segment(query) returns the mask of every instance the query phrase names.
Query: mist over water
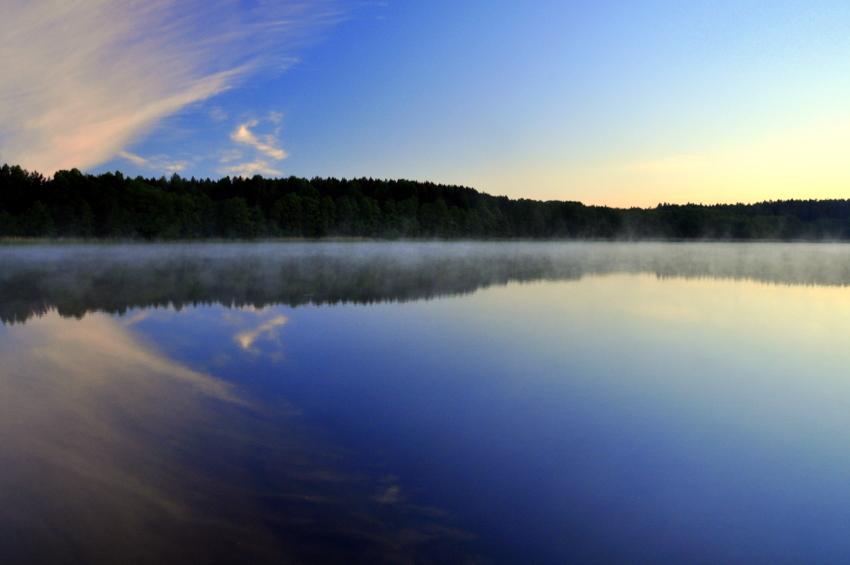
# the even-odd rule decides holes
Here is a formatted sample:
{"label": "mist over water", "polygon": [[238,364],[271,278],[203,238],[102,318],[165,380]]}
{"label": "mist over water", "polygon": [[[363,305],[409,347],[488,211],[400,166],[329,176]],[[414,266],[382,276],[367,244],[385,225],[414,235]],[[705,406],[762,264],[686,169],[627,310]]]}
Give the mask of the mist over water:
{"label": "mist over water", "polygon": [[750,280],[770,284],[840,286],[850,285],[850,246],[844,244],[710,243],[361,243],[20,246],[0,246],[0,321],[24,320],[51,307],[63,314],[76,316],[92,311],[119,313],[133,307],[209,304],[261,307],[272,304],[298,305],[355,302],[405,301],[469,293],[491,286],[517,282],[577,280],[587,276],[621,273],[649,274],[664,278],[704,278]]}
{"label": "mist over water", "polygon": [[638,563],[843,563],[850,548],[850,497],[845,484],[850,468],[850,349],[850,246],[841,244],[515,243],[307,243],[255,244],[0,246],[0,524],[0,561],[51,563]]}

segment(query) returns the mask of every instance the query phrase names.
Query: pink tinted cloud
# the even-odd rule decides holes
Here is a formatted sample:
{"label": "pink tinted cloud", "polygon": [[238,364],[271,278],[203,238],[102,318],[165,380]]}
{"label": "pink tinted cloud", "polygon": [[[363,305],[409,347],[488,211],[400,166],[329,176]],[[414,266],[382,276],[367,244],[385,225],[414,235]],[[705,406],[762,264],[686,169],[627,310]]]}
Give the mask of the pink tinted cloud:
{"label": "pink tinted cloud", "polygon": [[292,62],[292,50],[315,35],[317,30],[340,18],[329,6],[339,3],[335,0],[314,0],[262,2],[249,9],[243,3],[225,0],[4,0],[0,20],[0,68],[4,69],[0,89],[0,160],[47,174],[73,167],[85,169],[106,161],[149,132],[163,118],[239,84],[257,73],[269,69],[279,70]]}

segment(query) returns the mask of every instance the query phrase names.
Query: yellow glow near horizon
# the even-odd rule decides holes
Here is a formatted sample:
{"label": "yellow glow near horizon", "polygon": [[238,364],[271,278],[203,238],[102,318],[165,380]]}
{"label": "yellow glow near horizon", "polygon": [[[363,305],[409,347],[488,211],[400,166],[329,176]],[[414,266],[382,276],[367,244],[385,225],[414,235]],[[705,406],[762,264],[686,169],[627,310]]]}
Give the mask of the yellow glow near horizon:
{"label": "yellow glow near horizon", "polygon": [[850,119],[779,131],[757,138],[710,150],[648,155],[643,158],[620,157],[589,163],[576,163],[565,159],[562,164],[526,163],[517,168],[486,172],[472,179],[473,186],[492,194],[507,194],[515,198],[580,201],[586,204],[620,207],[653,207],[659,203],[750,203],[768,200],[849,198],[850,191]]}

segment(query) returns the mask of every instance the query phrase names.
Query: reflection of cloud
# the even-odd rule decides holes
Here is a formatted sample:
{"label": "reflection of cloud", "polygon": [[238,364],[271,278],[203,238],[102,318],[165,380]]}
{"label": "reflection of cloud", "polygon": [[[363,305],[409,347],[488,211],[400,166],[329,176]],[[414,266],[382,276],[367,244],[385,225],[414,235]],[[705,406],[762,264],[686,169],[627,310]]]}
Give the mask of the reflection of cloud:
{"label": "reflection of cloud", "polygon": [[397,504],[402,500],[400,487],[396,485],[392,485],[381,491],[374,499],[381,504]]}
{"label": "reflection of cloud", "polygon": [[[0,491],[4,498],[4,530],[26,541],[39,539],[38,562],[62,562],[61,549],[70,545],[89,552],[88,558],[97,562],[113,562],[115,555],[150,551],[154,556],[171,553],[182,534],[197,538],[197,527],[212,528],[223,537],[228,525],[203,519],[184,492],[188,476],[169,450],[190,432],[206,431],[200,422],[212,422],[205,399],[210,397],[238,402],[226,384],[163,357],[141,344],[119,320],[100,314],[87,315],[80,320],[62,319],[53,311],[8,333],[0,343],[0,457]],[[151,523],[163,524],[163,530],[138,526]],[[180,449],[192,449],[185,442]]]}
{"label": "reflection of cloud", "polygon": [[141,311],[130,317],[123,320],[123,324],[126,326],[130,326],[144,320],[148,319],[150,316],[150,311]]}
{"label": "reflection of cloud", "polygon": [[234,2],[227,0],[77,0],[4,0],[0,25],[0,66],[4,75],[0,85],[0,159],[48,174],[62,168],[90,168],[111,158],[163,118],[237,84],[247,76],[262,69],[280,70],[294,61],[288,53],[298,43],[313,36],[316,29],[339,18],[339,14],[330,8],[337,0]]}
{"label": "reflection of cloud", "polygon": [[241,332],[236,335],[234,339],[240,346],[244,350],[253,353],[259,353],[259,350],[253,347],[256,340],[264,334],[273,335],[274,330],[278,327],[284,325],[288,320],[285,316],[281,315],[271,320],[252,330]]}
{"label": "reflection of cloud", "polygon": [[[30,348],[34,357],[50,362],[53,367],[69,373],[82,373],[87,379],[110,380],[114,375],[131,374],[154,374],[187,384],[197,391],[217,399],[241,403],[231,392],[228,385],[210,376],[197,372],[158,354],[140,344],[121,322],[102,315],[92,314],[85,317],[81,323],[73,324],[58,321],[52,313],[33,324],[28,324],[28,329],[47,330],[40,337],[40,343]],[[127,323],[138,321],[149,314],[143,312]]]}
{"label": "reflection of cloud", "polygon": [[[3,535],[14,543],[0,545],[3,562],[65,563],[71,554],[91,563],[165,563],[230,562],[263,563],[346,562],[431,562],[426,542],[438,537],[449,543],[463,539],[427,514],[402,507],[400,516],[387,520],[374,496],[377,484],[339,470],[339,450],[325,444],[285,402],[248,411],[234,398],[225,383],[166,358],[144,344],[121,320],[98,313],[75,319],[62,318],[52,309],[42,317],[0,330],[0,498],[3,504]],[[264,325],[272,327],[282,324],[280,317]],[[397,497],[385,485],[385,499]],[[326,539],[341,540],[329,548]]]}

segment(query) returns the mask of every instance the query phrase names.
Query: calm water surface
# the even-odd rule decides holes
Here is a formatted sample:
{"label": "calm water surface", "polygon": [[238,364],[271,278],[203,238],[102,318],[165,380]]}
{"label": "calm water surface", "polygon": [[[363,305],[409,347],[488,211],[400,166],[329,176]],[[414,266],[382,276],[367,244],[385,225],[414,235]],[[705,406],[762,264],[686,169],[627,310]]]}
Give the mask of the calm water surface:
{"label": "calm water surface", "polygon": [[836,244],[307,244],[0,247],[0,563],[846,563],[850,545],[850,247]]}

